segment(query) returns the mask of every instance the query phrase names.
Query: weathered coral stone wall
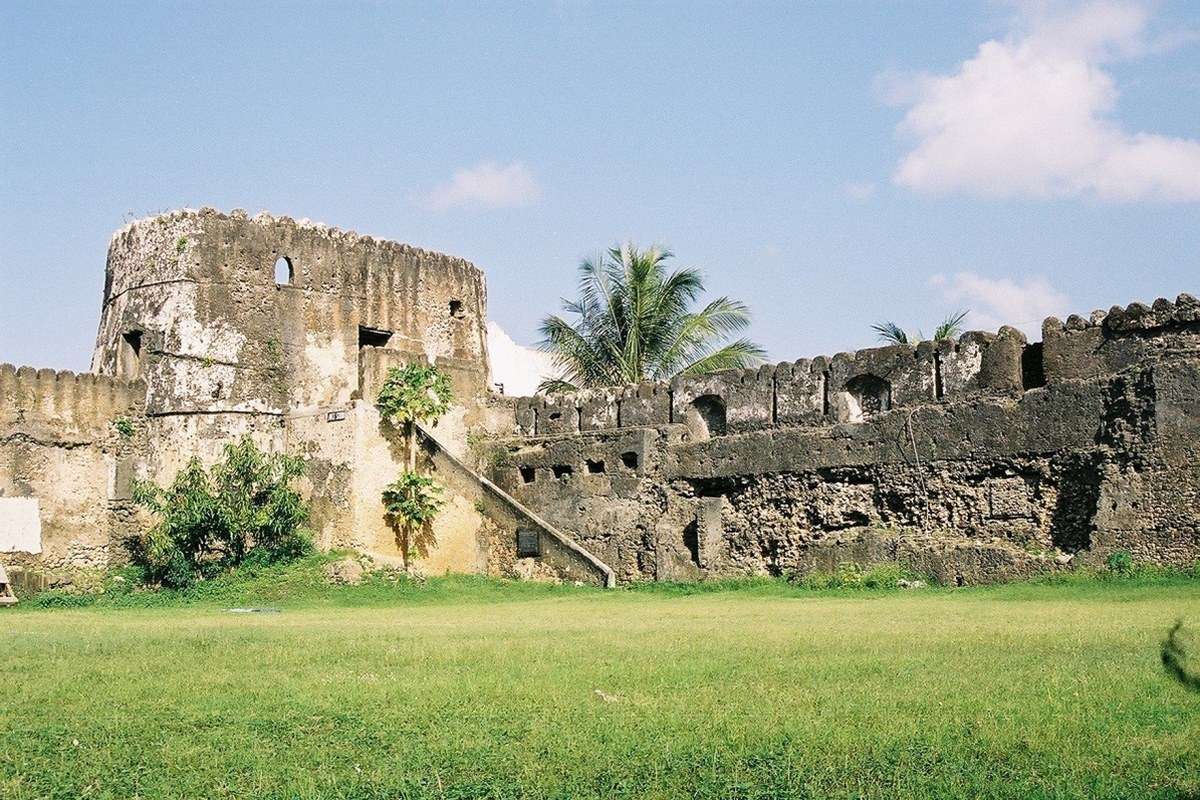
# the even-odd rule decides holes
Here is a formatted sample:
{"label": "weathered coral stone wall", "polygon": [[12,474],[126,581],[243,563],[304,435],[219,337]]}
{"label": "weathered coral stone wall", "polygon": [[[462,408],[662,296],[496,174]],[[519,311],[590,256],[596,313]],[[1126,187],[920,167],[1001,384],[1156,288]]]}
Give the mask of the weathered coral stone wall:
{"label": "weathered coral stone wall", "polygon": [[845,561],[905,561],[944,580],[970,582],[1016,576],[1098,559],[1114,549],[1130,550],[1137,558],[1185,566],[1200,557],[1200,319],[1196,300],[1183,294],[1174,303],[1165,300],[1044,324],[1044,343],[1029,345],[1018,331],[1006,327],[996,335],[969,333],[954,341],[874,349],[674,382],[517,400],[515,422],[522,435],[506,442],[505,458],[492,469],[496,482],[606,560],[623,579],[674,579],[713,575],[801,572]]}
{"label": "weathered coral stone wall", "polygon": [[119,543],[137,529],[130,501],[130,483],[145,443],[142,408],[145,386],[107,377],[0,365],[0,508],[23,506],[33,513],[18,515],[0,514],[7,527],[0,527],[0,557],[10,564],[33,559],[51,569],[73,566],[105,566],[124,557]]}
{"label": "weathered coral stone wall", "polygon": [[[103,566],[120,555],[122,541],[147,523],[130,509],[128,485],[133,476],[168,483],[192,457],[211,464],[229,442],[248,434],[265,450],[294,452],[308,464],[303,482],[317,543],[324,548],[351,547],[398,560],[415,553],[416,567],[430,573],[495,571],[503,563],[516,574],[514,514],[504,511],[500,524],[480,512],[461,476],[428,535],[408,548],[383,516],[382,491],[405,467],[399,433],[382,424],[373,402],[389,369],[416,360],[435,364],[449,375],[458,402],[435,428],[445,454],[466,455],[468,428],[496,417],[495,403],[485,396],[488,379],[485,284],[481,272],[464,260],[288,218],[204,210],[173,212],[132,223],[114,235],[109,249],[102,312],[92,367],[95,375],[77,376],[6,367],[0,371],[0,396],[5,437],[0,443],[0,527],[0,541],[23,553],[5,559],[36,562],[49,569]],[[569,546],[544,564],[547,574],[604,582],[607,574]],[[134,434],[125,438],[113,424],[121,416],[133,422]],[[498,535],[514,540],[501,548]]]}
{"label": "weathered coral stone wall", "polygon": [[[1011,328],[944,341],[840,353],[744,371],[560,395],[513,399],[489,395],[484,276],[467,261],[288,218],[204,210],[174,212],[132,223],[113,236],[91,376],[0,366],[0,547],[5,559],[58,569],[105,565],[122,557],[121,543],[148,522],[131,507],[128,488],[134,476],[167,483],[192,456],[211,463],[229,441],[248,433],[264,448],[301,455],[317,541],[324,548],[352,547],[399,560],[412,553],[426,572],[459,571],[592,582],[798,572],[840,563],[902,560],[948,582],[990,580],[1097,560],[1117,548],[1160,563],[1186,564],[1200,556],[1200,304],[1190,295],[1045,322],[1040,344]],[[435,363],[451,376],[458,404],[422,437],[422,462],[448,486],[447,506],[420,541],[405,543],[385,518],[380,494],[406,463],[400,433],[383,424],[372,403],[389,368],[415,360]]]}

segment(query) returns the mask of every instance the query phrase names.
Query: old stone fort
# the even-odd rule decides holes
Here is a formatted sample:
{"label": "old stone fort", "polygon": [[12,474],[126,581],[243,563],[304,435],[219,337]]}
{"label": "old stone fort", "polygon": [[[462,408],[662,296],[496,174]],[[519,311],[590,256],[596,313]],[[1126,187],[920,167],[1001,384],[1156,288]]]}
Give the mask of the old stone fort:
{"label": "old stone fort", "polygon": [[0,561],[51,575],[120,563],[128,540],[151,522],[129,497],[134,477],[165,483],[193,456],[213,461],[225,443],[248,433],[263,447],[302,456],[317,545],[397,557],[396,534],[385,521],[380,492],[403,469],[404,455],[384,432],[373,400],[389,367],[426,359],[451,375],[457,405],[422,434],[424,459],[449,496],[417,565],[430,574],[452,571],[594,583],[788,573],[897,560],[947,583],[973,583],[1097,563],[1118,549],[1144,560],[1182,566],[1200,557],[1200,302],[1187,295],[1044,322],[1042,342],[1030,343],[1014,328],[964,334],[956,340],[874,348],[730,373],[561,395],[514,398],[491,391],[485,332],[486,294],[483,273],[464,260],[292,219],[204,209],[169,213],[133,222],[113,235],[108,254],[101,318],[90,372],[81,374],[0,364]]}

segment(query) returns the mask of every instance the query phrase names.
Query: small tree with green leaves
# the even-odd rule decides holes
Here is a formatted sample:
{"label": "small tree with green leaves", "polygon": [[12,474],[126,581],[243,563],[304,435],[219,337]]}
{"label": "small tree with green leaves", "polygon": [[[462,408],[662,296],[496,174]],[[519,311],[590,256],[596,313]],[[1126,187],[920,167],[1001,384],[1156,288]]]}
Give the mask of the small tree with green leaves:
{"label": "small tree with green leaves", "polygon": [[158,522],[140,539],[133,542],[133,558],[145,568],[148,580],[172,587],[184,587],[196,580],[235,567],[251,558],[269,562],[289,560],[312,550],[306,527],[310,510],[290,484],[304,472],[301,459],[283,454],[261,452],[248,435],[235,442],[224,445],[223,458],[208,470],[194,457],[167,488],[148,481],[134,481],[133,499],[159,517]]}
{"label": "small tree with green leaves", "polygon": [[417,470],[416,423],[436,420],[448,410],[453,399],[449,379],[435,366],[418,362],[390,369],[375,403],[387,424],[402,423],[407,455],[407,469],[384,489],[382,498],[389,522],[400,534],[403,557],[408,565],[412,547],[432,542],[429,526],[443,504],[441,487],[430,477],[422,475]]}

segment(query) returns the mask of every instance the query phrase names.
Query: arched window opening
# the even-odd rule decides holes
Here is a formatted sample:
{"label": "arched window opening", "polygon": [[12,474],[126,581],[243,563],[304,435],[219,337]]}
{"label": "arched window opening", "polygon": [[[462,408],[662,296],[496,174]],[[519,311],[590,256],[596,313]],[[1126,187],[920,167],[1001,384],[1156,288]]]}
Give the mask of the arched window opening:
{"label": "arched window opening", "polygon": [[291,260],[285,256],[280,256],[275,263],[274,270],[274,280],[277,285],[292,285],[294,281],[294,270]]}

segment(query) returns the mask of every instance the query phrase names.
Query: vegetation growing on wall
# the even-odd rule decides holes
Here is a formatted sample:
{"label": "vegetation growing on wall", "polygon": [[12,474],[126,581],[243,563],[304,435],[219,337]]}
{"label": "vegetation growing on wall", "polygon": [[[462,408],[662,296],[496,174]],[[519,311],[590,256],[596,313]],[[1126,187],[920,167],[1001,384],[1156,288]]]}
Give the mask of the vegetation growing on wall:
{"label": "vegetation growing on wall", "polygon": [[159,520],[142,538],[133,543],[134,560],[144,567],[149,581],[177,588],[219,573],[251,559],[266,562],[287,561],[312,550],[306,527],[310,510],[290,484],[303,473],[303,462],[294,456],[260,451],[249,436],[225,446],[223,458],[208,470],[194,457],[167,488],[147,481],[134,482],[133,499],[159,516]]}
{"label": "vegetation growing on wall", "polygon": [[405,562],[409,563],[414,549],[418,551],[432,544],[430,525],[443,503],[441,486],[430,477],[419,474],[416,455],[416,423],[436,420],[448,410],[453,397],[448,378],[435,365],[412,363],[403,367],[390,369],[375,403],[388,424],[400,423],[403,427],[407,456],[407,469],[385,488],[382,497],[389,522],[397,532]]}
{"label": "vegetation growing on wall", "polygon": [[[880,340],[889,344],[917,344],[924,340],[924,334],[919,329],[914,336],[895,323],[889,320],[871,326],[873,331],[877,333]],[[963,324],[970,310],[964,310],[948,315],[935,329],[931,340],[940,341],[955,338],[963,332]]]}
{"label": "vegetation growing on wall", "polygon": [[668,273],[666,263],[673,254],[655,247],[644,251],[628,244],[609,249],[601,258],[582,262],[578,299],[564,303],[564,310],[575,318],[573,322],[553,314],[542,321],[542,349],[553,355],[558,376],[541,384],[539,392],[561,392],[590,387],[627,385],[652,380],[668,380],[678,375],[701,375],[721,370],[750,367],[761,362],[766,352],[758,345],[744,338],[721,344],[729,336],[749,326],[749,312],[743,303],[720,296],[698,310],[691,309],[704,291],[702,275],[690,267]]}
{"label": "vegetation growing on wall", "polygon": [[134,435],[135,431],[134,425],[130,418],[125,416],[120,416],[113,421],[114,428],[123,439],[129,439]]}

